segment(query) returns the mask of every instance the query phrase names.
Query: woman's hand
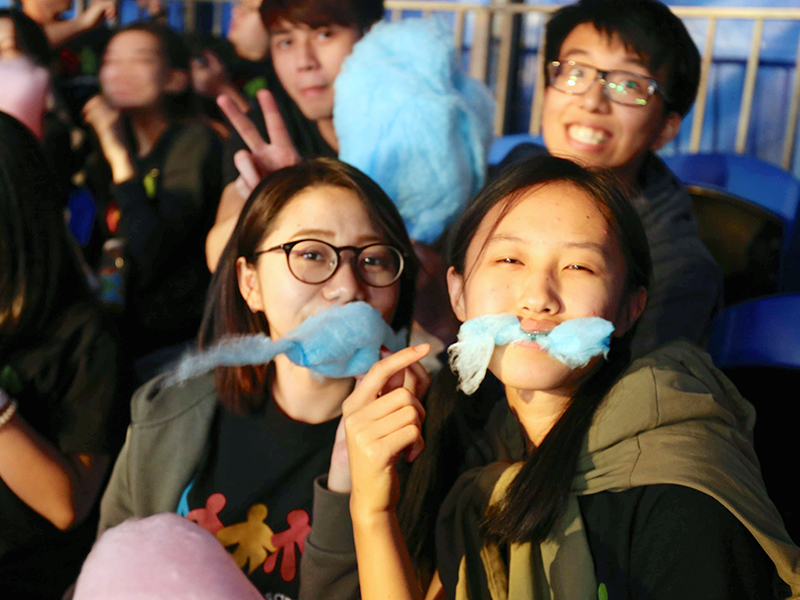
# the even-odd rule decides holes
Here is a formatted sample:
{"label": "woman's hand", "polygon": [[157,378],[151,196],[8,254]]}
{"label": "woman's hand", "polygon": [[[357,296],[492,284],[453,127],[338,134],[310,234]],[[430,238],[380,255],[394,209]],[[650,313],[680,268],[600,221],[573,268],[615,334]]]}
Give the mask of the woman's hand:
{"label": "woman's hand", "polygon": [[247,198],[264,176],[279,169],[297,164],[301,159],[294,146],[273,96],[268,90],[258,90],[257,98],[263,112],[269,143],[263,139],[255,126],[239,108],[232,99],[223,94],[217,98],[217,103],[250,150],[239,150],[234,156],[234,163],[240,175],[236,182],[236,189],[243,198]]}
{"label": "woman's hand", "polygon": [[421,430],[425,412],[416,395],[421,387],[416,382],[419,370],[409,368],[426,355],[431,348],[426,344],[402,350],[376,363],[343,404],[343,416],[352,485],[351,512],[354,518],[368,520],[373,516],[393,510],[399,497],[399,485],[396,467],[398,456],[404,452],[407,461],[413,461],[420,453],[424,446]]}
{"label": "woman's hand", "polygon": [[[327,486],[330,491],[341,493],[349,493],[352,488],[345,430],[345,420],[343,416],[338,426],[332,453]],[[426,393],[431,381],[430,375],[417,361],[405,368],[404,374],[403,387],[410,391],[417,398],[422,398]],[[390,351],[384,348],[380,351],[382,359],[393,355]],[[357,377],[356,388],[364,378]]]}
{"label": "woman's hand", "polygon": [[88,100],[83,109],[83,120],[92,127],[96,134],[103,153],[111,168],[114,184],[129,180],[134,176],[135,172],[128,150],[123,140],[120,112],[109,105],[101,95],[96,95]]}
{"label": "woman's hand", "polygon": [[96,0],[81,13],[77,18],[82,30],[89,29],[102,22],[112,19],[116,16],[116,3],[112,0]]}
{"label": "woman's hand", "polygon": [[119,137],[120,112],[110,106],[102,96],[98,94],[89,99],[83,107],[83,116],[84,120],[87,124],[91,125],[100,140],[110,136]]}

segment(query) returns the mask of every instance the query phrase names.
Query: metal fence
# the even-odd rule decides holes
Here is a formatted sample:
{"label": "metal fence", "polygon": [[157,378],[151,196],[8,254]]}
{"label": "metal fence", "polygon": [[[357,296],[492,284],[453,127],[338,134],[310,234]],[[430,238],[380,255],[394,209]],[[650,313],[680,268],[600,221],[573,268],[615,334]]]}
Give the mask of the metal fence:
{"label": "metal fence", "polygon": [[[524,62],[519,56],[531,54],[535,62],[535,72],[527,77],[533,88],[528,112],[527,129],[533,136],[539,133],[544,80],[544,26],[549,14],[558,9],[559,5],[517,4],[502,0],[495,0],[491,5],[469,4],[451,1],[411,0],[387,0],[385,4],[390,20],[396,20],[410,16],[441,14],[452,22],[454,42],[459,56],[472,76],[487,83],[494,92],[497,104],[494,127],[497,136],[520,129],[519,123],[512,127],[507,124],[507,114],[510,104],[509,90],[519,81]],[[742,86],[733,148],[736,153],[743,154],[748,150],[748,137],[751,133],[754,96],[761,59],[764,24],[773,21],[787,21],[800,24],[800,8],[749,8],[674,6],[670,9],[696,31],[696,24],[705,23],[704,41],[699,44],[702,57],[701,81],[695,106],[690,114],[690,134],[682,149],[695,154],[701,149],[709,95],[713,91],[710,81],[719,22],[726,19],[751,24],[749,46]],[[770,143],[770,154],[784,169],[791,170],[795,152],[798,145],[797,133],[800,110],[800,38],[793,62],[784,66],[792,72],[787,111],[783,99],[776,100],[782,105],[769,109],[769,119],[784,118],[780,157],[776,156],[774,142]],[[209,1],[183,0],[183,28],[189,32],[195,28],[197,12],[200,6],[208,7]],[[223,7],[229,0],[210,0],[213,13],[211,27],[213,33],[223,33]],[[515,25],[534,35],[523,36],[534,40],[534,48],[513,33]]]}

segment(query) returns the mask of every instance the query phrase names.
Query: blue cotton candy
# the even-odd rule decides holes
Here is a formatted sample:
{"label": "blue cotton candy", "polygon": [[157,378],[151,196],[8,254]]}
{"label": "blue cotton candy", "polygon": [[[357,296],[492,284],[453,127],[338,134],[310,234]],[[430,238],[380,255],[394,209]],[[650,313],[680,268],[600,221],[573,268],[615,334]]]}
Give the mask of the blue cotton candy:
{"label": "blue cotton candy", "polygon": [[459,375],[459,388],[466,394],[475,393],[484,378],[495,347],[534,340],[542,348],[555,358],[572,368],[584,367],[592,358],[601,354],[607,356],[614,327],[612,323],[599,317],[591,317],[568,320],[557,326],[547,334],[529,334],[522,330],[519,320],[515,315],[504,313],[486,315],[465,321],[459,331],[457,341],[448,350],[451,368]]}
{"label": "blue cotton candy", "polygon": [[293,363],[310,369],[328,378],[346,378],[366,373],[373,364],[379,360],[381,345],[395,352],[406,345],[404,331],[396,333],[387,325],[378,310],[364,302],[354,302],[333,307],[308,318],[300,325],[275,342],[263,334],[248,335],[226,338],[204,352],[189,354],[182,359],[173,373],[168,376],[167,385],[183,382],[192,377],[220,366],[237,366],[266,364],[279,354],[285,354]]}
{"label": "blue cotton candy", "polygon": [[469,77],[459,68],[452,41],[452,30],[443,18],[405,19],[396,23],[379,22],[355,45],[352,53],[344,62],[336,80],[333,116],[341,160],[357,167],[373,178],[396,204],[411,238],[431,244],[462,211],[467,202],[483,184],[488,153],[493,134],[493,101],[487,87]]}

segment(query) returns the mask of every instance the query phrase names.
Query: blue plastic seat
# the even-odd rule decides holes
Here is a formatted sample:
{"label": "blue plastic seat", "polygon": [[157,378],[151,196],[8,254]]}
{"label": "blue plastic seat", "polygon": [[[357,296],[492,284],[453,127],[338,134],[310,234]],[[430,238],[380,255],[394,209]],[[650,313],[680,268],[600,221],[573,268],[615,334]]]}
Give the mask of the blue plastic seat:
{"label": "blue plastic seat", "polygon": [[750,156],[730,154],[713,153],[711,154],[683,154],[664,157],[664,161],[683,183],[703,186],[729,193],[757,204],[781,217],[790,229],[796,217],[800,198],[800,181],[790,173],[776,166]]}
{"label": "blue plastic seat", "polygon": [[665,162],[684,184],[710,190],[719,191],[740,198],[768,211],[780,220],[783,232],[779,256],[780,272],[778,279],[778,291],[800,291],[800,270],[796,266],[800,260],[800,225],[797,221],[800,202],[800,181],[787,171],[753,157],[733,154],[712,153],[708,154],[684,154],[664,157]]}
{"label": "blue plastic seat", "polygon": [[515,134],[509,134],[496,138],[493,142],[488,155],[488,165],[493,166],[500,164],[513,148],[523,143],[531,143],[543,146],[545,145],[541,136],[533,136],[527,133],[519,133]]}
{"label": "blue plastic seat", "polygon": [[758,366],[772,367],[784,369],[800,369],[800,294],[792,293],[763,297],[737,304],[727,308],[712,323],[708,346],[708,350],[717,366],[723,369],[735,367]]}

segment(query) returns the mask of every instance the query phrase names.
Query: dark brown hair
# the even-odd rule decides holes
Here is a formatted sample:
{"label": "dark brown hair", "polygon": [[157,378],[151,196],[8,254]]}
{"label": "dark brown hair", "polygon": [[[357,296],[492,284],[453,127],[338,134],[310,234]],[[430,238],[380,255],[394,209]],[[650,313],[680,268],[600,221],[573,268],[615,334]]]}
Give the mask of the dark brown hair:
{"label": "dark brown hair", "polygon": [[373,24],[383,18],[384,11],[383,0],[264,0],[261,6],[262,18],[268,30],[280,19],[285,19],[292,23],[303,23],[313,28],[331,24],[335,24],[347,27],[353,26],[357,28],[363,33]]}
{"label": "dark brown hair", "polygon": [[[263,313],[253,313],[240,294],[235,261],[244,256],[250,263],[260,243],[270,232],[276,219],[285,206],[301,191],[312,186],[337,186],[354,192],[363,204],[373,224],[388,243],[397,247],[404,255],[405,267],[400,279],[400,293],[391,326],[396,331],[411,327],[418,265],[401,217],[394,204],[377,184],[365,174],[353,167],[334,159],[318,158],[276,171],[266,177],[252,193],[245,204],[233,233],[223,252],[212,281],[199,338],[200,347],[206,347],[226,336],[241,334],[269,333],[267,321]],[[240,413],[256,410],[261,407],[270,375],[268,365],[239,367],[221,367],[216,370],[216,382],[221,402],[232,410]]]}

